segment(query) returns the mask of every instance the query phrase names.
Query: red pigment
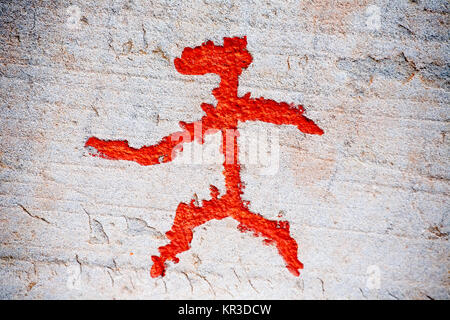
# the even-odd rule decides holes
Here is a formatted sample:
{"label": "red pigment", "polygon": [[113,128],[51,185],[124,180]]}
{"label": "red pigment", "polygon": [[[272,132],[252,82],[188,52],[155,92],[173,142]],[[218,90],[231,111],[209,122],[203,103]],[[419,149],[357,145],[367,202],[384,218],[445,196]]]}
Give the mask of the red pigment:
{"label": "red pigment", "polygon": [[[297,258],[298,245],[290,235],[288,222],[269,220],[249,210],[247,203],[242,200],[244,186],[240,176],[240,165],[238,159],[238,147],[237,140],[234,136],[232,143],[225,143],[225,130],[237,130],[238,122],[253,121],[261,121],[281,125],[295,125],[302,133],[323,135],[323,131],[314,122],[303,115],[304,110],[302,106],[296,107],[292,104],[260,98],[251,98],[250,93],[238,98],[238,79],[243,70],[247,68],[253,60],[246,48],[247,44],[246,38],[224,38],[224,46],[218,46],[209,41],[197,47],[184,49],[181,58],[176,58],[174,63],[178,72],[188,75],[201,75],[212,73],[219,75],[221,80],[219,87],[213,90],[213,94],[217,100],[217,105],[201,104],[205,114],[198,122],[190,123],[180,122],[181,131],[163,138],[158,144],[137,149],[130,147],[127,141],[106,141],[93,137],[89,138],[85,145],[96,149],[99,156],[109,159],[134,161],[145,166],[168,162],[172,161],[176,154],[175,149],[182,150],[182,144],[196,140],[200,143],[204,143],[204,136],[221,130],[223,139],[221,152],[225,154],[224,171],[226,193],[220,196],[219,191],[215,186],[211,186],[211,200],[204,200],[200,207],[194,199],[188,204],[180,203],[177,208],[173,226],[166,234],[171,243],[159,248],[160,256],[152,256],[153,264],[151,271],[151,277],[165,276],[166,261],[178,262],[177,254],[188,250],[193,237],[193,229],[213,219],[219,220],[230,217],[239,222],[239,230],[243,232],[248,231],[265,238],[264,243],[275,245],[283,258],[289,271],[297,277],[303,265]],[[201,131],[194,130],[195,124],[201,124]],[[228,157],[232,157],[231,164]]]}

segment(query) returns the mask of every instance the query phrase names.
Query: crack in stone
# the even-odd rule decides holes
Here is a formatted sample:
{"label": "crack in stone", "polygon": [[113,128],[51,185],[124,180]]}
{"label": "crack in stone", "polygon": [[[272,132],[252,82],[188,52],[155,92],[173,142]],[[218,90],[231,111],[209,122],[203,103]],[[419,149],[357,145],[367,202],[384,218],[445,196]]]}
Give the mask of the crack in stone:
{"label": "crack in stone", "polygon": [[23,205],[19,204],[16,204],[26,213],[31,217],[42,221],[48,224],[52,224],[49,221],[42,217],[35,215],[31,214]]}

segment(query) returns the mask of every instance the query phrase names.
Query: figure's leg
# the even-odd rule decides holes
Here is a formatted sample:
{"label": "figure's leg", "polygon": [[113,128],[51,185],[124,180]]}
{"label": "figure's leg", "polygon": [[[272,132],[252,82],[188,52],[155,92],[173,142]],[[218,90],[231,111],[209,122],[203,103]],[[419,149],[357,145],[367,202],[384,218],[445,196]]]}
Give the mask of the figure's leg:
{"label": "figure's leg", "polygon": [[297,242],[290,236],[289,225],[288,221],[275,221],[269,220],[257,214],[253,213],[246,208],[242,208],[236,215],[232,216],[240,223],[238,227],[242,232],[247,231],[253,231],[257,235],[262,236],[266,238],[265,242],[269,244],[274,243],[280,254],[286,262],[286,266],[291,273],[296,276],[299,276],[299,269],[303,269],[303,264],[297,259],[298,247]]}
{"label": "figure's leg", "polygon": [[172,228],[165,234],[170,241],[170,243],[159,248],[160,256],[152,256],[153,265],[151,269],[151,275],[154,279],[159,276],[164,276],[166,267],[164,263],[168,260],[174,261],[176,264],[179,260],[176,255],[189,249],[189,245],[193,237],[193,229],[213,219],[222,219],[226,217],[226,212],[225,207],[217,197],[219,193],[216,187],[211,186],[211,190],[212,200],[203,200],[203,205],[199,207],[195,205],[194,200],[192,200],[190,204],[180,203],[177,208],[176,214]]}

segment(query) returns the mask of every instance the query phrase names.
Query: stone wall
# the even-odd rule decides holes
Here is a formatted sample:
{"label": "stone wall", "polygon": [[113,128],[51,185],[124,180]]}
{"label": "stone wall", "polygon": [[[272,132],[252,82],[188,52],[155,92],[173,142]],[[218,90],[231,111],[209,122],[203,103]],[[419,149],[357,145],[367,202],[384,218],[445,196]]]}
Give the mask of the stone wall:
{"label": "stone wall", "polygon": [[[449,2],[444,0],[244,1],[44,1],[0,1],[0,299],[95,298],[154,298],[397,299],[449,299],[449,293],[449,111]],[[253,96],[305,105],[307,115],[326,131],[322,136],[304,135],[292,126],[278,127],[280,150],[278,171],[271,175],[261,175],[258,166],[243,166],[241,171],[250,208],[267,218],[290,221],[291,233],[299,245],[299,259],[306,265],[298,278],[289,273],[275,247],[264,245],[261,237],[239,231],[234,220],[211,221],[196,229],[190,250],[179,255],[179,264],[169,264],[165,278],[150,278],[151,258],[168,241],[164,233],[170,229],[178,204],[194,198],[208,199],[211,184],[225,191],[221,164],[164,164],[145,167],[133,162],[107,160],[90,156],[84,144],[90,136],[128,141],[134,147],[153,144],[179,128],[178,121],[197,121],[203,114],[200,103],[216,103],[210,91],[220,83],[217,75],[188,76],[177,73],[173,61],[184,49],[211,40],[220,45],[227,36],[246,36],[253,62],[240,78],[239,95],[251,92]],[[241,124],[242,133],[276,126],[260,122]],[[220,135],[209,141],[220,146]]]}

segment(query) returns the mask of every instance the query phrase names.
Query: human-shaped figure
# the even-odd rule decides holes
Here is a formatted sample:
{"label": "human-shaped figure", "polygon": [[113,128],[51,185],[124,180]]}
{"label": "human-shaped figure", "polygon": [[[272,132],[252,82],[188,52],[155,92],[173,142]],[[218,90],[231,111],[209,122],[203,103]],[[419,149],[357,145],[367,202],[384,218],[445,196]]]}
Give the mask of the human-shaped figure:
{"label": "human-shaped figure", "polygon": [[[177,71],[187,75],[201,75],[212,73],[219,75],[221,80],[219,87],[212,92],[218,102],[216,106],[204,103],[200,105],[206,114],[198,121],[193,123],[180,122],[181,131],[163,138],[158,144],[137,149],[130,147],[127,141],[106,141],[93,137],[89,138],[85,145],[96,149],[99,156],[109,159],[134,161],[144,166],[170,162],[176,155],[175,149],[180,148],[180,144],[196,140],[203,144],[205,134],[221,131],[222,135],[222,152],[225,156],[223,174],[225,179],[226,193],[221,195],[215,186],[210,186],[211,200],[203,200],[201,207],[193,199],[189,204],[179,203],[173,225],[166,235],[170,243],[159,248],[160,256],[152,256],[153,264],[151,271],[151,277],[165,276],[166,261],[178,262],[176,255],[189,249],[195,228],[213,219],[219,220],[230,217],[239,222],[239,230],[250,231],[265,238],[264,242],[274,244],[285,261],[288,269],[294,276],[299,276],[299,270],[304,267],[297,257],[298,244],[290,235],[289,222],[269,220],[249,210],[248,205],[241,197],[243,193],[243,185],[240,175],[240,165],[238,159],[238,146],[236,137],[225,139],[227,130],[237,130],[238,122],[253,121],[261,121],[281,125],[295,125],[302,133],[322,135],[323,131],[314,122],[303,115],[303,106],[295,107],[291,104],[260,98],[251,98],[249,92],[242,97],[238,97],[238,79],[243,70],[247,68],[253,60],[246,48],[247,44],[246,37],[224,38],[224,46],[217,46],[211,40],[195,48],[184,48],[181,58],[173,60]],[[200,133],[193,129],[201,126]]]}

